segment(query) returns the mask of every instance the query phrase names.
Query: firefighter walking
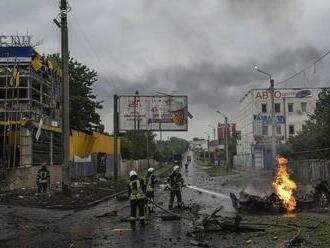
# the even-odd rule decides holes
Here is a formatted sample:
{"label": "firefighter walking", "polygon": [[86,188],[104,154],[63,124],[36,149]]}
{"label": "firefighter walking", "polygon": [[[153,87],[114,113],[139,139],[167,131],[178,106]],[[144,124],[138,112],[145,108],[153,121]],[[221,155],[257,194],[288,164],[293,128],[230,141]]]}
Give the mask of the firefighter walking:
{"label": "firefighter walking", "polygon": [[181,208],[183,204],[182,202],[182,198],[181,189],[184,185],[184,181],[180,172],[179,171],[179,166],[174,166],[172,174],[169,176],[168,181],[170,185],[170,194],[169,209],[173,209],[173,204],[175,196],[177,199],[177,203],[179,208]]}
{"label": "firefighter walking", "polygon": [[[137,173],[133,170],[129,173],[129,175],[128,192],[130,200],[130,207],[131,211],[130,220],[131,225],[134,227],[136,223],[136,220],[139,219],[141,226],[145,226],[145,192],[146,192],[144,180],[138,177]],[[137,218],[137,212],[139,212],[139,216]]]}
{"label": "firefighter walking", "polygon": [[38,189],[38,193],[46,193],[49,185],[50,185],[50,173],[48,169],[47,168],[45,163],[43,163],[41,169],[38,170],[37,175],[37,182],[36,182]]}
{"label": "firefighter walking", "polygon": [[149,213],[153,213],[154,211],[154,202],[153,204],[154,198],[154,193],[155,185],[157,182],[156,176],[154,174],[154,168],[149,168],[147,173],[146,180],[146,196],[147,198],[146,209],[148,212]]}

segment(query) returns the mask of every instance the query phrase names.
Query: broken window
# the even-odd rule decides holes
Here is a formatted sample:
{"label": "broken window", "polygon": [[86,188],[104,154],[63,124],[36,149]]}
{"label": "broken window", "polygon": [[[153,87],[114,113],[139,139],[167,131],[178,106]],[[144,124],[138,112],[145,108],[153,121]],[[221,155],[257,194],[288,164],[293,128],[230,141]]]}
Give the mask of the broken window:
{"label": "broken window", "polygon": [[281,104],[279,103],[275,103],[275,113],[280,113],[281,111]]}
{"label": "broken window", "polygon": [[262,113],[267,113],[267,103],[262,103],[264,104],[261,104],[262,109]]}
{"label": "broken window", "polygon": [[304,113],[308,112],[307,111],[307,103],[306,102],[302,102],[301,105],[301,111]]}
{"label": "broken window", "polygon": [[293,103],[288,103],[288,112],[291,113],[293,112]]}
{"label": "broken window", "polygon": [[295,133],[295,126],[293,125],[289,125],[289,135],[294,135]]}
{"label": "broken window", "polygon": [[268,134],[268,126],[263,126],[262,129],[262,135],[267,136]]}
{"label": "broken window", "polygon": [[281,133],[281,126],[276,126],[276,133],[277,135],[281,135],[282,131]]}

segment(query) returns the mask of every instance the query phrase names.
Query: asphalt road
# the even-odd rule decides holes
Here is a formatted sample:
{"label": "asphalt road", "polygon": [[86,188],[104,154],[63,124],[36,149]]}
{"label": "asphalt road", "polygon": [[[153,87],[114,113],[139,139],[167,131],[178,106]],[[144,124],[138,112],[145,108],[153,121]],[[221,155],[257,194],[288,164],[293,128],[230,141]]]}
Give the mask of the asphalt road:
{"label": "asphalt road", "polygon": [[[192,224],[188,221],[184,220],[170,221],[162,221],[158,216],[162,214],[162,210],[157,210],[155,214],[148,219],[148,224],[144,229],[138,226],[136,230],[132,230],[128,222],[124,222],[121,220],[129,215],[129,208],[128,201],[120,202],[115,199],[113,199],[90,208],[78,211],[70,210],[66,211],[60,210],[50,210],[12,206],[0,206],[0,247],[132,247],[136,248],[159,247],[191,247],[191,238],[187,236],[187,232],[191,231]],[[187,184],[222,193],[226,195],[231,191],[238,192],[241,188],[243,184],[237,183],[242,177],[238,175],[223,177],[212,178],[208,176],[192,162],[187,171],[182,167],[182,173]],[[183,198],[185,203],[196,203],[200,204],[202,213],[209,213],[221,205],[225,207],[223,213],[229,216],[235,214],[230,201],[228,198],[216,197],[190,189],[184,187],[183,192]],[[217,241],[213,240],[214,247],[241,247],[239,240],[232,240],[232,235],[228,233],[228,237],[221,237],[221,241]],[[158,188],[156,192],[156,201],[167,208],[168,204],[168,193]],[[112,211],[118,211],[118,216],[99,217],[95,217]]]}

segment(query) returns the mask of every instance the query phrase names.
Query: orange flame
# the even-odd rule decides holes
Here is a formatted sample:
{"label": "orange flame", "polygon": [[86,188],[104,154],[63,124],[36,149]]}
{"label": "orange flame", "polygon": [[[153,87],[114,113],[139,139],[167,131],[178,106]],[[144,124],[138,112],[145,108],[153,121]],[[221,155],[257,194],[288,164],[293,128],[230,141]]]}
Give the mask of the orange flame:
{"label": "orange flame", "polygon": [[293,195],[294,191],[297,187],[296,183],[292,180],[290,179],[290,175],[288,171],[287,165],[288,161],[286,158],[282,157],[278,157],[276,158],[278,165],[276,172],[276,175],[273,182],[273,187],[274,191],[279,198],[282,202],[283,206],[287,209],[288,212],[292,212],[296,207],[296,201]]}

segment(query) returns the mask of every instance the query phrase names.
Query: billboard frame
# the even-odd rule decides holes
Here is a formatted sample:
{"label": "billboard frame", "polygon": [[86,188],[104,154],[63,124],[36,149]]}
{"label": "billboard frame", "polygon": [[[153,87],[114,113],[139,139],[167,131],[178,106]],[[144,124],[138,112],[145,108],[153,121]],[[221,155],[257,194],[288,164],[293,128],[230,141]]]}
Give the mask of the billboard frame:
{"label": "billboard frame", "polygon": [[[129,94],[125,95],[118,95],[118,131],[121,132],[136,130],[137,131],[145,131],[160,132],[158,131],[164,132],[162,131],[169,132],[187,132],[188,130],[188,96],[186,95],[146,95],[132,94]],[[162,128],[162,122],[159,123],[160,128],[146,128],[140,129],[139,127],[134,129],[129,129],[121,128],[120,121],[120,101],[121,97],[132,97],[140,98],[138,97],[151,98],[157,98],[176,97],[185,98],[186,107],[185,108],[185,124],[186,128],[182,129],[175,130],[175,129]]]}

